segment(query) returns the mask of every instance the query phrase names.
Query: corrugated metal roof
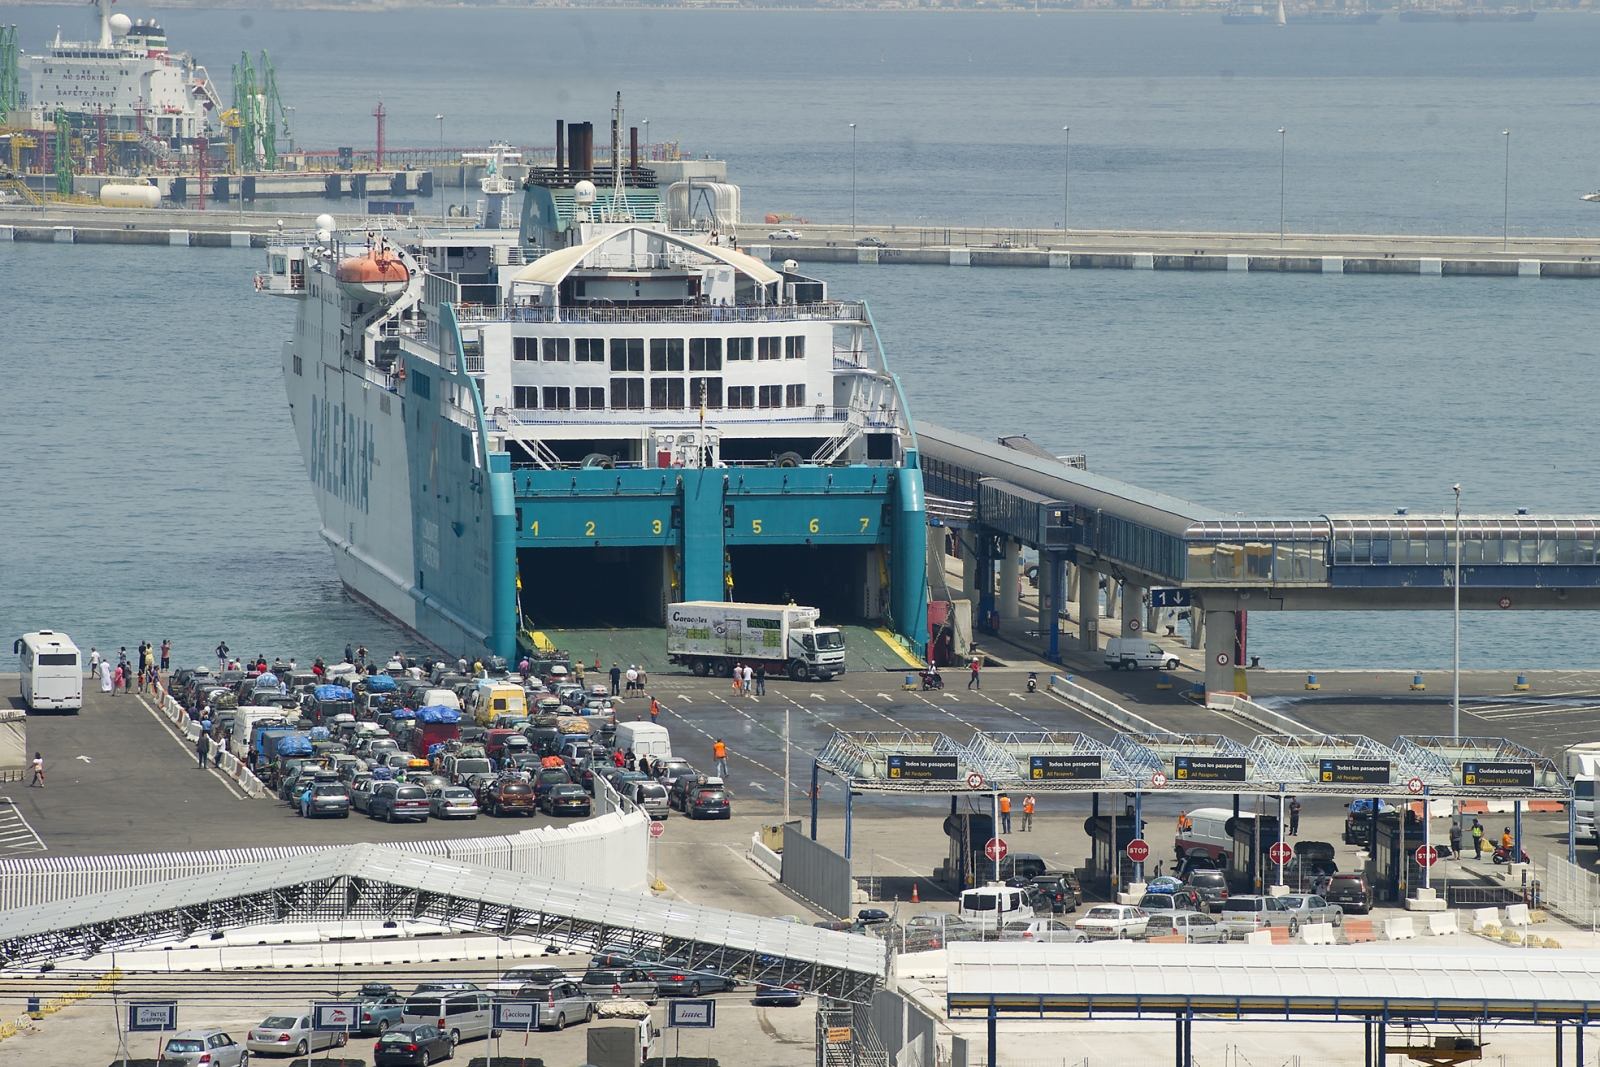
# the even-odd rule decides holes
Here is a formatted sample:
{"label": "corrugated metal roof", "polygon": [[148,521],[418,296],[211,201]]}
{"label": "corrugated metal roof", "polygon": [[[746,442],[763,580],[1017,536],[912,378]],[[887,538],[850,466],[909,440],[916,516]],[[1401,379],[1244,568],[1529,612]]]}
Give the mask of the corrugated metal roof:
{"label": "corrugated metal roof", "polygon": [[976,997],[1087,998],[1141,998],[1149,1001],[1181,999],[1277,999],[1281,1015],[1283,997],[1331,1003],[1337,1000],[1451,1001],[1481,1004],[1592,1003],[1600,999],[1600,951],[1531,952],[1448,945],[1268,946],[1120,945],[1116,944],[1034,945],[954,943],[949,946],[948,994],[953,1008]]}
{"label": "corrugated metal roof", "polygon": [[567,883],[369,844],[359,844],[313,854],[0,913],[0,945],[140,916],[192,908],[203,914],[205,905],[344,877],[510,907],[523,911],[565,916],[582,923],[786,958],[859,975],[882,975],[886,946],[876,938],[853,935],[674,900],[644,896],[599,886]]}
{"label": "corrugated metal roof", "polygon": [[1011,448],[941,426],[918,423],[919,451],[930,458],[979,470],[985,475],[1001,477],[1049,498],[1102,510],[1107,514],[1181,537],[1192,522],[1226,518],[1224,512],[1162,493],[1063,465],[1058,461],[1037,459]]}

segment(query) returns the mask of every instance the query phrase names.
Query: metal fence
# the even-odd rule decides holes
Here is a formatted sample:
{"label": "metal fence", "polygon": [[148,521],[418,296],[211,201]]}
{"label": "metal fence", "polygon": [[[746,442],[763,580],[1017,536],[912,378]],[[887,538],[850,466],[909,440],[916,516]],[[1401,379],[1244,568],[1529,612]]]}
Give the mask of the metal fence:
{"label": "metal fence", "polygon": [[785,824],[781,884],[814,906],[838,919],[850,917],[853,884],[849,859],[810,839],[801,831],[799,823]]}
{"label": "metal fence", "polygon": [[1600,875],[1568,862],[1565,858],[1554,853],[1546,853],[1545,868],[1541,884],[1542,903],[1545,908],[1556,912],[1575,926],[1589,926],[1592,930],[1600,919]]}
{"label": "metal fence", "polygon": [[[595,883],[623,889],[643,888],[647,884],[648,819],[640,813],[615,813],[568,826],[532,829],[519,834],[471,839],[395,842],[388,846],[442,858],[574,883]],[[107,892],[315,853],[343,846],[282,846],[272,847],[108,856],[56,857],[0,860],[0,910],[45,904],[84,895]]]}

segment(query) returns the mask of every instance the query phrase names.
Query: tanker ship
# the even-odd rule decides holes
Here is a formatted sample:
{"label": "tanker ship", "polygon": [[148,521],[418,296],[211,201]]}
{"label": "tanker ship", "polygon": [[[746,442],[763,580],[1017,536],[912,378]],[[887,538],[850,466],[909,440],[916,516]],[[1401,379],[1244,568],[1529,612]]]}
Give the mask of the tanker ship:
{"label": "tanker ship", "polygon": [[830,620],[886,624],[920,652],[926,639],[925,518],[913,423],[865,302],[834,299],[825,283],[741,250],[717,228],[737,221],[737,188],[700,182],[659,190],[654,172],[639,162],[635,130],[625,150],[620,96],[612,118],[610,167],[595,167],[592,123],[558,124],[555,165],[530,167],[520,185],[506,177],[509,152],[488,160],[479,229],[393,231],[352,241],[324,217],[317,235],[271,246],[256,288],[297,302],[294,332],[281,351],[288,401],[328,544],[347,589],[446,651],[511,656],[529,628],[663,626],[667,603],[692,600],[791,601],[820,608]]}

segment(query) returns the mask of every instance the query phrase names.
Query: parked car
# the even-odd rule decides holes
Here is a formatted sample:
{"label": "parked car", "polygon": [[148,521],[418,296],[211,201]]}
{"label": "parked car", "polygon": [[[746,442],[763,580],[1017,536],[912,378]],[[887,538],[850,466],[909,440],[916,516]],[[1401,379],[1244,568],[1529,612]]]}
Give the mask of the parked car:
{"label": "parked car", "polygon": [[646,781],[633,783],[631,795],[632,801],[654,819],[663,820],[668,818],[671,810],[668,800],[667,787],[657,782]]}
{"label": "parked car", "polygon": [[1088,940],[1086,933],[1063,921],[1051,918],[1020,919],[1007,922],[1002,929],[1000,937],[1002,941],[1018,941],[1035,943],[1076,942]]}
{"label": "parked car", "polygon": [[517,992],[515,999],[537,1002],[537,1025],[542,1029],[546,1028],[563,1029],[570,1023],[580,1022],[587,1023],[594,1015],[595,1003],[576,982],[567,979],[546,985],[527,985]]}
{"label": "parked car", "polygon": [[1337,905],[1331,904],[1320,896],[1291,894],[1280,899],[1282,911],[1289,916],[1289,927],[1291,934],[1297,933],[1301,926],[1316,923],[1328,923],[1336,927],[1342,926],[1343,910]]}
{"label": "parked car", "polygon": [[591,799],[582,787],[575,784],[568,783],[553,786],[540,797],[538,803],[539,809],[552,816],[556,815],[587,817],[591,812]]}
{"label": "parked car", "polygon": [[1287,898],[1252,895],[1240,895],[1231,897],[1222,904],[1221,920],[1232,937],[1239,937],[1272,926],[1290,926],[1289,917],[1283,909],[1283,903]]}
{"label": "parked car", "polygon": [[479,808],[499,818],[514,814],[531,815],[534,811],[534,791],[530,784],[519,779],[497,778],[478,790],[477,799]]}
{"label": "parked car", "polygon": [[454,1058],[456,1043],[453,1038],[434,1025],[422,1023],[405,1023],[394,1027],[380,1036],[374,1047],[374,1067],[388,1067],[392,1065],[416,1065],[423,1067],[438,1060]]}
{"label": "parked car", "polygon": [[1229,937],[1227,928],[1210,915],[1194,911],[1167,910],[1154,911],[1149,914],[1144,935],[1146,939],[1169,936],[1182,936],[1187,943],[1214,943],[1227,941]]}
{"label": "parked car", "polygon": [[646,970],[635,967],[619,968],[592,968],[585,973],[580,983],[581,992],[595,1000],[620,999],[634,999],[654,1004],[659,997],[659,986]]}
{"label": "parked car", "polygon": [[1357,873],[1337,873],[1330,878],[1323,896],[1326,901],[1340,906],[1342,912],[1370,913],[1374,903],[1373,890],[1364,875]]}
{"label": "parked car", "polygon": [[999,878],[1009,884],[1018,885],[1046,875],[1048,866],[1043,858],[1037,855],[1024,853],[1012,853],[1005,856],[999,864]]}
{"label": "parked car", "polygon": [[368,776],[358,778],[349,785],[349,793],[351,808],[355,811],[370,815],[370,802],[377,780]]}
{"label": "parked car", "polygon": [[475,819],[481,810],[472,791],[461,786],[446,786],[441,788],[435,788],[429,791],[429,811],[432,816],[439,819],[456,818]]}
{"label": "parked car", "polygon": [[350,794],[344,783],[317,781],[301,795],[300,814],[306,818],[321,817],[349,818],[350,810]]}
{"label": "parked car", "polygon": [[1167,892],[1146,891],[1137,905],[1149,911],[1166,910],[1196,911],[1210,914],[1210,906],[1197,891],[1191,888],[1180,887]]}
{"label": "parked car", "polygon": [[1074,924],[1076,929],[1085,933],[1090,940],[1138,938],[1143,935],[1148,917],[1143,909],[1131,905],[1099,904],[1092,907]]}
{"label": "parked car", "polygon": [[1031,879],[1029,884],[1041,892],[1053,913],[1058,914],[1075,911],[1081,900],[1081,890],[1075,877],[1069,873],[1043,875]]}
{"label": "parked car", "polygon": [[796,984],[780,985],[759,983],[752,1001],[754,1005],[799,1006],[804,1003],[804,994]]}
{"label": "parked car", "polygon": [[530,985],[547,986],[554,983],[569,980],[570,976],[559,968],[547,965],[535,965],[508,969],[496,980],[488,984],[486,988],[492,992],[508,995]]}
{"label": "parked car", "polygon": [[367,806],[367,813],[370,818],[381,818],[391,823],[401,819],[415,819],[425,823],[428,818],[428,801],[425,791],[419,786],[391,781],[380,781],[373,790]]}
{"label": "parked car", "polygon": [[366,983],[358,990],[358,1008],[360,1020],[360,1034],[369,1036],[381,1035],[402,1021],[403,1011],[403,1000],[394,987],[385,983]]}
{"label": "parked car", "polygon": [[249,1052],[244,1045],[238,1043],[225,1031],[214,1029],[198,1029],[178,1032],[168,1039],[157,1062],[162,1067],[243,1067],[248,1061]]}
{"label": "parked car", "polygon": [[715,787],[702,788],[695,791],[685,799],[684,811],[691,820],[703,818],[720,818],[731,819],[731,803],[727,793],[720,784]]}
{"label": "parked car", "polygon": [[714,776],[696,775],[692,777],[686,776],[675,778],[669,789],[669,806],[687,814],[689,798],[692,793],[705,788],[723,788],[723,779]]}
{"label": "parked car", "polygon": [[768,233],[768,240],[799,240],[803,237],[800,232],[796,230],[788,228],[783,228]]}
{"label": "parked car", "polygon": [[317,1031],[312,1028],[312,1019],[309,1014],[299,1015],[271,1015],[247,1033],[247,1048],[250,1053],[265,1053],[288,1054],[303,1057],[311,1051],[344,1046],[349,1036],[342,1032]]}
{"label": "parked car", "polygon": [[858,239],[855,243],[859,247],[869,247],[884,248],[888,247],[886,242],[880,239],[871,236]]}
{"label": "parked car", "polygon": [[420,988],[405,1000],[403,1019],[407,1023],[423,1023],[436,1025],[458,1045],[461,1041],[491,1036],[493,1029],[493,1017],[490,994],[475,989],[465,990],[425,990]]}
{"label": "parked car", "polygon": [[1196,892],[1214,914],[1230,896],[1224,871],[1211,868],[1196,868],[1189,871],[1184,883]]}
{"label": "parked car", "polygon": [[734,978],[711,971],[692,969],[677,963],[668,962],[642,966],[657,983],[661,994],[668,996],[698,997],[705,993],[732,991],[737,984]]}

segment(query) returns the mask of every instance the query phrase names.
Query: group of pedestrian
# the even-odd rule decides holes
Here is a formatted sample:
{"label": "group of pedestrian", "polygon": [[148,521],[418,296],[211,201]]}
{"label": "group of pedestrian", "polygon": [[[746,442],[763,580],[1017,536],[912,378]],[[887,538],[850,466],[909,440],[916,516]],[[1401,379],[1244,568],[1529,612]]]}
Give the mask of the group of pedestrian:
{"label": "group of pedestrian", "polygon": [[734,692],[749,695],[765,695],[766,669],[764,664],[758,664],[753,667],[749,664],[736,664],[733,669]]}
{"label": "group of pedestrian", "polygon": [[154,696],[161,683],[161,674],[170,670],[170,640],[163,640],[159,648],[159,659],[156,645],[144,640],[136,647],[135,659],[130,659],[125,646],[120,647],[114,663],[110,655],[103,655],[93,646],[89,656],[89,673],[99,684],[102,692],[115,696],[135,693],[144,694],[147,690]]}

